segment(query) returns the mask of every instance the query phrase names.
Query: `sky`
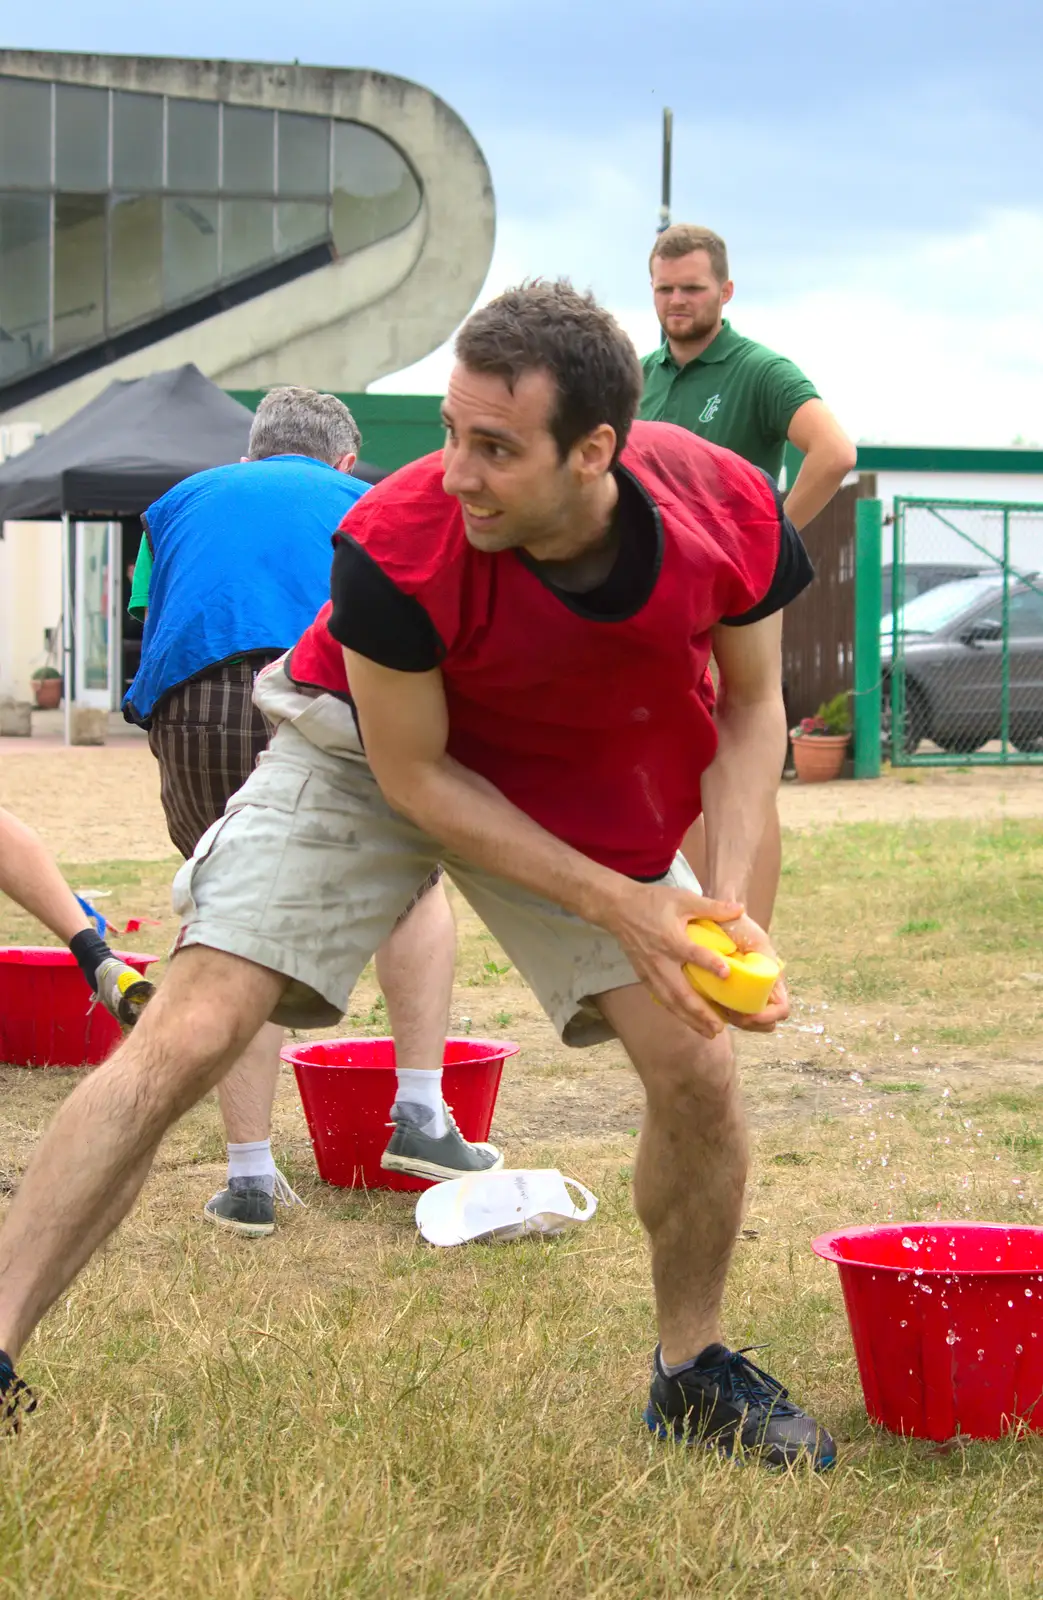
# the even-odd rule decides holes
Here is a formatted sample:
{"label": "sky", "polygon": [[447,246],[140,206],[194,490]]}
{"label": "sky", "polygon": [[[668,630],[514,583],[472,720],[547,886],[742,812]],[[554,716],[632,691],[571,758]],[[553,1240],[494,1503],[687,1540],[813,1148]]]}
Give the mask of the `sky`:
{"label": "sky", "polygon": [[[806,371],[853,438],[863,441],[979,445],[1043,442],[1043,4],[1034,0],[664,0],[650,7],[609,0],[396,0],[384,7],[303,0],[279,7],[237,0],[179,0],[178,6],[142,7],[138,0],[43,0],[4,21],[7,47],[240,58],[375,68],[424,83],[461,114],[487,156],[497,200],[497,244],[482,299],[527,275],[565,275],[596,293],[619,317],[643,353],[658,341],[646,266],[658,216],[661,110],[674,110],[673,219],[710,225],[728,241],[736,292],[729,314],[735,328],[791,356]],[[373,387],[389,391],[441,392],[452,361],[449,346]]]}

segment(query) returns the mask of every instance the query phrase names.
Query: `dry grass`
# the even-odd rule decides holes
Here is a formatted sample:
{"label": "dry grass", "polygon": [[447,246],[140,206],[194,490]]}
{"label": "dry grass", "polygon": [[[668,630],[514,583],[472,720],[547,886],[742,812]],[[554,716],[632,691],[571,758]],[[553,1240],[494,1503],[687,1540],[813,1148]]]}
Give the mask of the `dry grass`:
{"label": "dry grass", "polygon": [[[970,1215],[996,1221],[1034,1219],[1043,1188],[1039,1031],[1038,945],[1043,837],[1038,824],[938,824],[901,830],[843,826],[794,838],[780,906],[780,936],[803,1009],[791,1030],[744,1053],[757,1137],[746,1227],[729,1286],[725,1327],[734,1343],[770,1342],[763,1358],[839,1436],[840,1465],[826,1478],[772,1476],[652,1444],[640,1423],[653,1331],[645,1249],[627,1193],[636,1117],[632,1088],[613,1047],[572,1058],[560,1050],[493,944],[465,919],[455,1025],[524,1039],[526,1048],[503,1092],[498,1124],[513,1164],[553,1163],[583,1179],[602,1199],[596,1222],[567,1240],[435,1253],[417,1241],[407,1198],[328,1190],[315,1179],[299,1105],[287,1080],[277,1106],[276,1151],[310,1208],[287,1216],[274,1240],[254,1246],[216,1235],[199,1221],[199,1207],[220,1179],[221,1138],[212,1106],[199,1107],[169,1138],[140,1206],[31,1342],[23,1366],[43,1396],[36,1422],[0,1451],[0,1596],[55,1600],[82,1596],[318,1600],[334,1596],[917,1596],[1039,1595],[1038,1533],[1043,1444],[1038,1438],[944,1449],[882,1436],[866,1423],[836,1275],[807,1250],[811,1236],[841,1222]],[[13,1176],[75,1074],[0,1071],[0,1166]],[[84,868],[77,882],[111,887],[110,916],[162,909],[167,867]],[[352,1026],[383,1030],[370,985],[361,987]],[[28,936],[13,915],[0,920],[0,938]],[[942,1035],[990,1029],[980,1044]]]}

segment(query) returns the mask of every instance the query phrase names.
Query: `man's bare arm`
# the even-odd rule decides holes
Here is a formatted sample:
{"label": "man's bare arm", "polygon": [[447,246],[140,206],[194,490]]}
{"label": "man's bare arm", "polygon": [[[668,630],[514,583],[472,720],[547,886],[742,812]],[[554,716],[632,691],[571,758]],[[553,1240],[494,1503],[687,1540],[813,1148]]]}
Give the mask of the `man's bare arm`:
{"label": "man's bare arm", "polygon": [[714,760],[702,778],[702,797],[706,829],[707,891],[728,899],[745,902],[758,846],[772,817],[786,749],[786,724],[781,688],[781,611],[759,622],[739,627],[718,626],[713,635],[713,651],[721,674],[717,707],[718,749]]}
{"label": "man's bare arm", "polygon": [[687,891],[637,883],[594,862],[553,836],[511,803],[492,784],[452,759],[447,752],[448,718],[441,672],[405,673],[386,668],[345,649],[349,680],[369,763],[388,803],[464,860],[519,885],[612,932],[626,951],[639,975],[665,1005],[698,1031],[711,1035],[720,1030],[720,1020],[684,980],[681,964],[694,959],[726,976],[724,964],[690,945],[683,929],[693,917],[733,918],[740,909],[736,903],[710,901]]}
{"label": "man's bare arm", "polygon": [[821,399],[810,399],[800,406],[791,419],[788,431],[788,440],[804,453],[804,460],[784,503],[785,512],[798,530],[806,526],[831,500],[848,472],[855,468],[857,457],[856,448]]}

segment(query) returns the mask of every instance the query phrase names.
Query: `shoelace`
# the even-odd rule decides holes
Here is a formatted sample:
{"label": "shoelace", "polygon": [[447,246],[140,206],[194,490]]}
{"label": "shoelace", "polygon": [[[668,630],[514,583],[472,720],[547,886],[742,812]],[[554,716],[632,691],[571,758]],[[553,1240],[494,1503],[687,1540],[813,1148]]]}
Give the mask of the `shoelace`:
{"label": "shoelace", "polygon": [[6,1363],[0,1364],[0,1433],[7,1432],[15,1433],[19,1431],[21,1416],[33,1414],[38,1403],[30,1388]]}
{"label": "shoelace", "polygon": [[[466,1145],[472,1142],[465,1139],[447,1102],[443,1099],[442,1104],[443,1112],[448,1128],[451,1128]],[[390,1128],[394,1128],[398,1125],[395,1121],[390,1120],[384,1125]]]}
{"label": "shoelace", "polygon": [[764,1348],[753,1346],[733,1351],[720,1361],[700,1368],[701,1372],[711,1375],[718,1383],[724,1397],[740,1405],[770,1409],[775,1416],[800,1415],[798,1406],[788,1400],[788,1391],[771,1375],[747,1359],[748,1351]]}
{"label": "shoelace", "polygon": [[274,1197],[286,1206],[299,1205],[306,1208],[307,1203],[294,1191],[282,1172],[276,1167],[274,1182]]}

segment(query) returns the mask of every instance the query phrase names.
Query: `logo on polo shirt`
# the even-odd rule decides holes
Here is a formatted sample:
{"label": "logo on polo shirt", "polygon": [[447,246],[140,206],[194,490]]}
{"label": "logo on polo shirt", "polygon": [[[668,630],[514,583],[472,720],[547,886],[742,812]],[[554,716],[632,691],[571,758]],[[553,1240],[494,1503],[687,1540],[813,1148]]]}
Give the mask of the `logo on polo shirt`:
{"label": "logo on polo shirt", "polygon": [[719,393],[709,398],[697,420],[702,423],[709,423],[714,417],[719,408],[721,401],[721,397]]}

